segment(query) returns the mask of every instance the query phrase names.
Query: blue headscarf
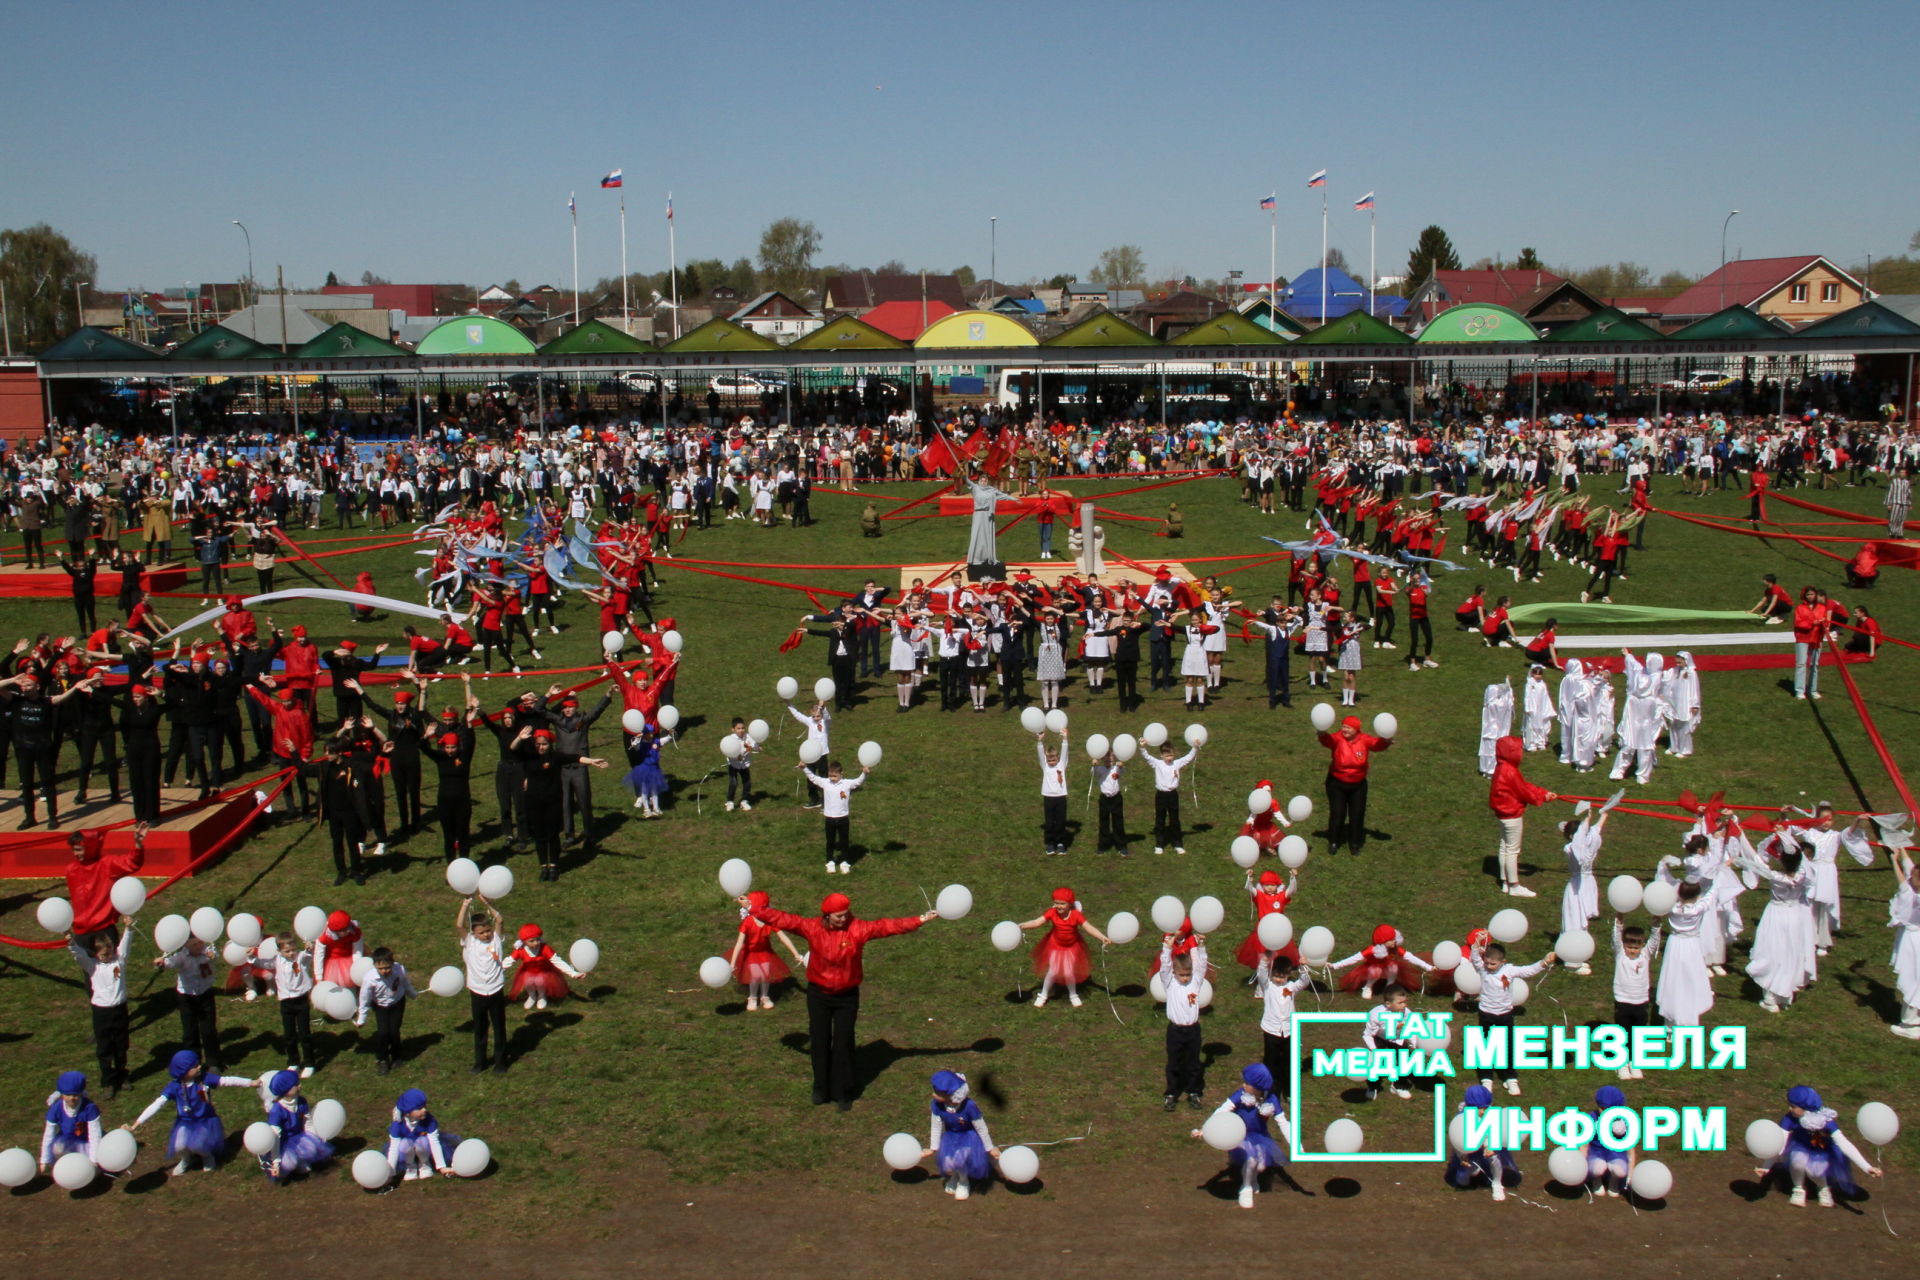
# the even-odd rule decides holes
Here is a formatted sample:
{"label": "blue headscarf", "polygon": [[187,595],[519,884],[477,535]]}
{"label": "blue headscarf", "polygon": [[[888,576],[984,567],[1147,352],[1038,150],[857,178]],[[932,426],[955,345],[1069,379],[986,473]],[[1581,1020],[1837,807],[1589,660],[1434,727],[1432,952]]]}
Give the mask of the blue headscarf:
{"label": "blue headscarf", "polygon": [[269,1082],[269,1088],[275,1098],[282,1098],[298,1085],[300,1078],[298,1071],[284,1069],[273,1074]]}
{"label": "blue headscarf", "polygon": [[1271,1071],[1262,1063],[1254,1063],[1243,1068],[1242,1076],[1243,1082],[1263,1091],[1270,1091],[1274,1085]]}
{"label": "blue headscarf", "polygon": [[412,1088],[403,1092],[396,1101],[396,1107],[403,1115],[427,1106],[428,1098],[424,1091],[417,1088]]}
{"label": "blue headscarf", "polygon": [[87,1087],[87,1079],[84,1073],[77,1071],[68,1071],[60,1074],[56,1081],[56,1092],[63,1095],[84,1095]]}
{"label": "blue headscarf", "polygon": [[1599,1109],[1604,1110],[1625,1105],[1626,1100],[1623,1091],[1612,1085],[1606,1085],[1597,1090],[1594,1099],[1596,1105]]}
{"label": "blue headscarf", "polygon": [[1465,1091],[1464,1098],[1464,1105],[1470,1107],[1483,1108],[1491,1105],[1493,1098],[1492,1091],[1485,1086],[1476,1084]]}
{"label": "blue headscarf", "polygon": [[1824,1109],[1822,1097],[1811,1086],[1799,1085],[1789,1089],[1787,1096],[1788,1105],[1810,1111],[1819,1111]]}
{"label": "blue headscarf", "polygon": [[200,1057],[197,1052],[190,1050],[182,1050],[175,1053],[169,1061],[168,1074],[174,1080],[181,1080],[195,1067],[199,1065]]}
{"label": "blue headscarf", "polygon": [[943,1069],[934,1073],[931,1079],[931,1086],[935,1092],[944,1095],[951,1095],[965,1084],[964,1079],[959,1074],[947,1069]]}

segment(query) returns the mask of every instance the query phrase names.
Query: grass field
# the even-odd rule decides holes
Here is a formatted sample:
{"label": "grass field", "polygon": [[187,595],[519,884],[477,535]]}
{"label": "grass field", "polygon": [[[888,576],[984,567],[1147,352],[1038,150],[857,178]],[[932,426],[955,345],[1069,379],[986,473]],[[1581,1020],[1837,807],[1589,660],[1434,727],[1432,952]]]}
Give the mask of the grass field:
{"label": "grass field", "polygon": [[[835,724],[837,755],[875,739],[886,757],[854,802],[852,875],[822,875],[819,819],[794,796],[793,731],[773,692],[777,677],[825,674],[820,640],[784,656],[776,648],[809,605],[800,592],[668,569],[659,607],[676,617],[688,643],[678,687],[682,743],[663,759],[677,786],[664,821],[639,823],[612,773],[595,775],[601,849],[554,884],[537,883],[529,856],[512,859],[521,885],[502,905],[510,928],[535,919],[557,945],[591,936],[603,950],[591,1001],[510,1016],[515,1064],[506,1077],[469,1076],[465,1002],[424,997],[408,1015],[409,1060],[383,1079],[350,1028],[318,1027],[324,1065],[307,1092],[346,1103],[349,1133],[377,1141],[394,1094],[417,1083],[450,1129],[491,1142],[500,1171],[472,1189],[475,1206],[508,1223],[565,1201],[576,1213],[615,1204],[622,1171],[645,1162],[691,1184],[746,1172],[791,1171],[853,1193],[884,1194],[880,1141],[891,1131],[923,1132],[927,1075],[944,1065],[969,1074],[1002,1143],[1092,1137],[1042,1150],[1044,1160],[1109,1167],[1212,1161],[1159,1106],[1162,1014],[1145,994],[1146,937],[1099,960],[1086,1007],[1034,1009],[1027,952],[996,953],[986,938],[994,921],[1037,916],[1057,883],[1073,886],[1093,919],[1146,910],[1156,896],[1215,894],[1229,905],[1206,1035],[1210,1102],[1259,1054],[1258,1009],[1231,958],[1249,923],[1228,847],[1256,779],[1315,798],[1318,831],[1326,757],[1310,732],[1301,662],[1291,711],[1266,709],[1259,647],[1234,644],[1187,805],[1188,857],[1150,855],[1151,783],[1135,775],[1127,787],[1133,858],[1096,858],[1081,739],[1188,720],[1176,694],[1156,694],[1132,714],[1070,685],[1076,837],[1069,857],[1042,858],[1033,741],[1002,711],[895,714],[891,689],[872,687]],[[1331,928],[1344,955],[1389,920],[1419,949],[1461,935],[1504,905],[1489,874],[1496,835],[1475,763],[1481,687],[1524,662],[1453,631],[1449,614],[1479,573],[1445,575],[1434,592],[1441,667],[1413,674],[1369,648],[1360,711],[1398,715],[1401,740],[1375,765],[1368,824],[1381,832],[1362,857],[1329,858],[1315,840],[1292,919]],[[1911,1116],[1920,1097],[1913,1045],[1887,1034],[1894,1007],[1884,907],[1893,883],[1884,861],[1867,871],[1842,864],[1847,927],[1814,988],[1783,1017],[1761,1014],[1736,966],[1707,1021],[1751,1028],[1745,1073],[1653,1075],[1630,1089],[1635,1104],[1727,1105],[1733,1145],[1748,1119],[1778,1112],[1789,1084],[1813,1082],[1845,1117],[1874,1097]],[[169,985],[150,974],[152,920],[207,903],[285,923],[300,906],[344,907],[412,967],[418,981],[457,956],[436,831],[413,838],[392,873],[333,890],[324,829],[283,822],[147,908],[134,954],[134,1088],[106,1108],[109,1122],[126,1120],[158,1090],[177,1031]],[[850,892],[860,915],[916,914],[948,882],[973,888],[974,914],[870,947],[853,1114],[810,1107],[803,999],[789,987],[772,1012],[745,1013],[739,993],[701,988],[696,965],[729,947],[737,918],[714,873],[731,856],[746,858],[777,905],[807,913],[828,888]],[[1649,795],[1724,789],[1739,803],[1833,801],[1844,809],[1899,807],[1833,670],[1822,703],[1793,702],[1777,672],[1707,674],[1696,755],[1659,761]],[[59,1069],[93,1067],[82,991],[65,953],[0,949],[0,1145],[37,1146],[45,1092]],[[1839,589],[1839,564],[1795,549],[1657,519],[1616,601],[1745,609],[1765,572]],[[821,494],[815,528],[766,531],[738,521],[687,537],[681,555],[793,565],[938,562],[964,551],[965,519],[892,521],[878,542],[859,536],[860,499]],[[1176,497],[1187,516],[1182,544],[1150,538],[1153,525],[1109,522],[1109,547],[1140,560],[1267,551],[1258,535],[1298,536],[1300,516],[1262,517],[1237,503],[1231,482],[1206,481],[1115,500],[1117,509],[1156,516]],[[710,782],[699,814],[692,784],[722,761],[716,743],[732,715],[767,717],[777,735],[755,773],[764,800],[750,813],[721,813]],[[1338,1114],[1359,1118],[1375,1151],[1417,1145],[1428,1100],[1354,1103],[1333,1080],[1307,1090],[1310,1138]],[[1910,766],[1920,701],[1907,652],[1893,649],[1855,673],[1897,759]],[[1546,821],[1529,823],[1533,931],[1515,957],[1532,960],[1557,933],[1561,853]],[[1591,979],[1556,975],[1538,984],[1526,1021],[1589,1021],[1611,1007],[1604,949]],[[282,1066],[271,1003],[220,1005],[231,1067],[251,1074]],[[1647,876],[1680,827],[1623,817],[1611,827],[1600,871]],[[1907,570],[1889,569],[1871,603],[1890,635],[1920,637],[1920,609]],[[243,1159],[226,1174],[148,1200],[240,1202],[269,1193]],[[549,666],[582,666],[599,650],[593,615],[572,607],[565,635],[542,640]],[[39,938],[33,904],[59,884],[13,882],[0,897],[0,932]],[[401,548],[328,562],[370,568],[388,593],[411,594],[414,556]],[[1527,1101],[1550,1107],[1588,1102],[1602,1075],[1533,1076]],[[1584,575],[1551,563],[1541,585],[1488,584],[1522,602],[1575,600]],[[13,634],[70,629],[65,601],[9,601]],[[274,608],[281,623],[306,622],[323,648],[348,625],[332,605]],[[1580,793],[1606,788],[1603,774],[1577,778],[1541,752],[1526,763],[1535,782]],[[852,590],[861,571],[739,569],[734,572]],[[1733,493],[1692,501],[1660,479],[1657,504],[1744,515]],[[1229,578],[1241,598],[1262,603],[1285,579],[1271,566]],[[490,789],[476,780],[484,860],[501,859]],[[1025,522],[1002,541],[1005,559],[1031,558],[1035,535]],[[255,1116],[250,1096],[222,1097],[230,1132]],[[154,1190],[157,1149],[147,1146],[131,1190]],[[1818,496],[1877,512],[1878,489]],[[617,759],[617,728],[609,714],[595,744]],[[1672,1155],[1681,1181],[1715,1157]],[[341,1170],[313,1194],[357,1195]],[[1910,1169],[1919,1150],[1909,1135],[1888,1158]],[[1074,485],[1088,495],[1129,486],[1111,480]],[[523,682],[488,684],[489,708]],[[1362,1010],[1357,999],[1327,996],[1325,1009]],[[1748,939],[1764,895],[1747,895]],[[924,486],[881,489],[904,501]]]}

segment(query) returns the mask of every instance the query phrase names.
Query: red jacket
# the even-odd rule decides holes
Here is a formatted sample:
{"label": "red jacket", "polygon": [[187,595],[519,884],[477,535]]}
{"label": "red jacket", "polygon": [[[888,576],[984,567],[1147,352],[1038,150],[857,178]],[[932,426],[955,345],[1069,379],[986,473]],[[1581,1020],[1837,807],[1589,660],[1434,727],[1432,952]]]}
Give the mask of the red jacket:
{"label": "red jacket", "polygon": [[[111,887],[121,877],[138,873],[144,861],[144,849],[137,845],[131,852],[112,856],[95,856],[85,861],[75,860],[69,864],[66,873],[68,896],[73,912],[72,932],[77,937],[111,927],[117,915],[111,903]],[[100,836],[88,832],[88,843],[97,845]]]}
{"label": "red jacket", "polygon": [[1350,783],[1365,781],[1368,770],[1370,753],[1375,750],[1385,750],[1391,747],[1392,741],[1361,732],[1349,739],[1339,733],[1319,733],[1318,741],[1331,750],[1330,776],[1339,782]]}
{"label": "red jacket", "polygon": [[844,929],[831,929],[823,916],[803,917],[769,907],[755,913],[764,923],[806,937],[809,949],[806,977],[808,982],[830,991],[842,991],[858,987],[863,980],[862,951],[867,941],[918,930],[924,922],[917,916],[873,920],[851,919]]}
{"label": "red jacket", "polygon": [[1545,803],[1549,794],[1546,790],[1527,781],[1521,773],[1519,766],[1524,750],[1522,739],[1509,734],[1496,742],[1496,764],[1491,780],[1488,801],[1489,807],[1498,818],[1507,819],[1522,817],[1528,807]]}
{"label": "red jacket", "polygon": [[1795,643],[1818,644],[1824,640],[1828,627],[1830,616],[1822,605],[1801,603],[1795,606],[1792,623]]}
{"label": "red jacket", "polygon": [[309,642],[295,641],[284,646],[280,654],[283,664],[283,682],[292,688],[314,689],[317,679],[320,650]]}

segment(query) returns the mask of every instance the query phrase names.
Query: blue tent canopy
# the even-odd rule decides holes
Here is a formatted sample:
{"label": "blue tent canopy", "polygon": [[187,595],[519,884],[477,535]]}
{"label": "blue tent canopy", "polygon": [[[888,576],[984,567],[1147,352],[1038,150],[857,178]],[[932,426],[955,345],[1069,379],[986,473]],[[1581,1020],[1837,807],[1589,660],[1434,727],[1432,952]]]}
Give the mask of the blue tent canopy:
{"label": "blue tent canopy", "polygon": [[[1322,298],[1321,269],[1316,266],[1300,273],[1282,293],[1282,309],[1294,316],[1317,321],[1336,319],[1356,311],[1368,312],[1368,292],[1363,284],[1339,267],[1329,267],[1326,272],[1325,317],[1321,315]],[[1407,300],[1398,296],[1374,295],[1371,314],[1384,318],[1398,317],[1406,310]]]}

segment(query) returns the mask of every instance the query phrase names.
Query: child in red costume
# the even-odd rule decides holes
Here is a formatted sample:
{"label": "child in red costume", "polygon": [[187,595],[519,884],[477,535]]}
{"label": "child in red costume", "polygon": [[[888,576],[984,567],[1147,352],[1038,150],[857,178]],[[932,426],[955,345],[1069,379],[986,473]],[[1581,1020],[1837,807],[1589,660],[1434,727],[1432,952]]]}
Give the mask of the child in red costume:
{"label": "child in red costume", "polygon": [[1330,969],[1352,969],[1341,981],[1342,990],[1358,990],[1362,999],[1370,999],[1376,986],[1398,985],[1408,990],[1420,990],[1424,981],[1421,975],[1433,971],[1433,966],[1426,960],[1405,949],[1403,936],[1391,924],[1380,924],[1372,932],[1372,945],[1360,952],[1329,964]]}
{"label": "child in red costume", "polygon": [[1259,845],[1262,853],[1268,855],[1274,854],[1284,834],[1283,829],[1292,825],[1279,804],[1272,796],[1273,783],[1268,780],[1262,780],[1256,784],[1256,792],[1266,792],[1268,799],[1268,806],[1260,813],[1251,813],[1237,834],[1253,837]]}
{"label": "child in red costume", "polygon": [[359,984],[352,971],[355,962],[364,952],[362,930],[347,911],[335,910],[329,914],[326,927],[315,942],[319,955],[322,980],[357,990]]}
{"label": "child in red costume", "polygon": [[[1267,869],[1260,873],[1257,884],[1250,871],[1246,885],[1255,913],[1255,926],[1236,953],[1236,961],[1250,969],[1256,969],[1267,950],[1260,942],[1258,924],[1268,915],[1284,912],[1297,890],[1297,871],[1290,873],[1284,886],[1277,870]],[[1300,963],[1296,945],[1290,941],[1278,953],[1293,967]]]}
{"label": "child in red costume", "polygon": [[746,1010],[772,1009],[773,1004],[768,993],[770,986],[789,976],[789,969],[773,950],[772,942],[776,937],[793,956],[796,963],[805,963],[785,932],[761,921],[755,913],[769,906],[769,895],[756,889],[745,896],[749,905],[740,909],[741,920],[729,961],[736,980],[748,987]]}
{"label": "child in red costume", "polygon": [[1087,946],[1080,935],[1083,929],[1106,945],[1111,941],[1085,917],[1070,888],[1062,887],[1053,890],[1051,908],[1040,917],[1020,924],[1020,930],[1046,929],[1032,953],[1035,971],[1041,980],[1041,988],[1033,1003],[1036,1008],[1045,1006],[1056,980],[1066,987],[1070,1004],[1077,1009],[1082,1003],[1076,988],[1090,976],[1090,961]]}
{"label": "child in red costume", "polygon": [[528,923],[521,926],[509,963],[516,970],[510,997],[522,1000],[526,1010],[546,1009],[549,1003],[563,1001],[570,992],[566,978],[580,979],[584,975],[542,939],[542,931],[537,924]]}

